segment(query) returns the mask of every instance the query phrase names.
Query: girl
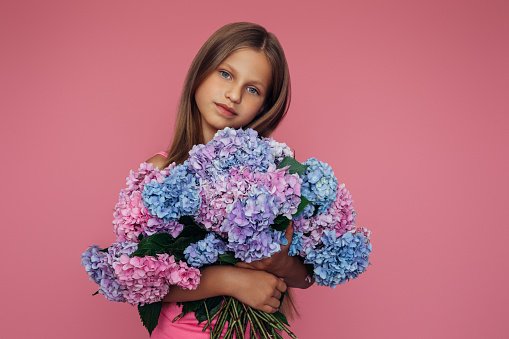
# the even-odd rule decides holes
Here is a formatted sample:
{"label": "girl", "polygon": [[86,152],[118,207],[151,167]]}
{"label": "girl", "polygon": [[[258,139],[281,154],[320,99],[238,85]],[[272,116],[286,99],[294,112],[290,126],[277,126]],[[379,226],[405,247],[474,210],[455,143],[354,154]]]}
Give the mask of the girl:
{"label": "girl", "polygon": [[[184,163],[193,145],[206,143],[211,140],[217,131],[226,127],[256,129],[260,136],[269,136],[279,124],[287,112],[290,100],[290,83],[288,67],[284,53],[276,37],[258,25],[250,23],[232,23],[219,29],[204,44],[194,59],[188,72],[180,100],[173,141],[168,152],[161,152],[146,161],[162,169],[174,162]],[[267,259],[250,263],[240,263],[236,266],[213,266],[205,268],[202,272],[201,282],[196,290],[171,289],[165,299],[158,325],[151,335],[153,339],[172,338],[210,338],[210,331],[202,332],[203,324],[199,325],[193,314],[188,314],[176,322],[171,322],[181,311],[176,302],[197,300],[220,295],[229,295],[252,307],[270,313],[279,311],[281,294],[289,287],[306,288],[313,283],[307,278],[307,270],[298,258],[288,256],[288,246],[282,246],[282,251]],[[293,231],[291,225],[285,235],[291,243]]]}

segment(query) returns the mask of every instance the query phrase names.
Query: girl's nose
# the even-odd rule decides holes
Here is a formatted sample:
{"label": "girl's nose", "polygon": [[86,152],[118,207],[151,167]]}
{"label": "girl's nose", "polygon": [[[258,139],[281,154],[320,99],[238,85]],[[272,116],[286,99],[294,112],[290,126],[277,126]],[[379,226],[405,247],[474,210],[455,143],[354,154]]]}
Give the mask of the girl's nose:
{"label": "girl's nose", "polygon": [[239,103],[241,99],[241,88],[238,86],[231,86],[225,93],[226,98],[235,103]]}

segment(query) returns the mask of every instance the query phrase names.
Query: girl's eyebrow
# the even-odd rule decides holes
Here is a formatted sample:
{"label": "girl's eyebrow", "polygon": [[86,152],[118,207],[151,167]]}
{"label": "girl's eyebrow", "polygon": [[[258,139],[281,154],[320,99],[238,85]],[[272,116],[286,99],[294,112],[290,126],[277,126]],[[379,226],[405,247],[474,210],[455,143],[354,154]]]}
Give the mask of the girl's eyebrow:
{"label": "girl's eyebrow", "polygon": [[[249,83],[256,85],[260,87],[265,90],[266,88],[264,84],[260,81],[256,80],[250,80]],[[221,64],[224,65],[228,68],[234,73],[238,73],[238,72],[234,67],[229,64],[225,62],[225,63]]]}

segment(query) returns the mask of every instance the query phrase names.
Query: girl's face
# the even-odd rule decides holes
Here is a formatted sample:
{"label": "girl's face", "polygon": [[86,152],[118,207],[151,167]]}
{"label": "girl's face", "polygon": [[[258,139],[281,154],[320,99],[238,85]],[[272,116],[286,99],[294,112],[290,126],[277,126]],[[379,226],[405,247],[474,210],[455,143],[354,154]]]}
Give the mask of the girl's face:
{"label": "girl's face", "polygon": [[201,116],[202,129],[205,141],[209,142],[217,131],[226,127],[239,128],[250,123],[261,110],[266,97],[271,88],[272,76],[271,66],[264,53],[249,49],[242,49],[233,53],[227,58],[200,84],[195,94],[195,100]]}

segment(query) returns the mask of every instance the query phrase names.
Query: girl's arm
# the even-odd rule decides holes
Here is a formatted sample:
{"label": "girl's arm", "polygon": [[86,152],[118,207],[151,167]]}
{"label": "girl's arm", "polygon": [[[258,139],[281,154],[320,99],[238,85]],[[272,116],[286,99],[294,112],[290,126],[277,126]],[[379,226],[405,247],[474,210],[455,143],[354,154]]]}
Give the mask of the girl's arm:
{"label": "girl's arm", "polygon": [[270,313],[276,312],[280,306],[280,297],[287,287],[283,280],[269,273],[263,271],[239,268],[227,265],[228,266],[210,266],[202,270],[202,274],[199,285],[196,290],[184,290],[174,286],[170,287],[170,290],[163,300],[165,302],[178,302],[198,300],[221,295],[226,295],[234,297],[240,301],[254,308]]}

